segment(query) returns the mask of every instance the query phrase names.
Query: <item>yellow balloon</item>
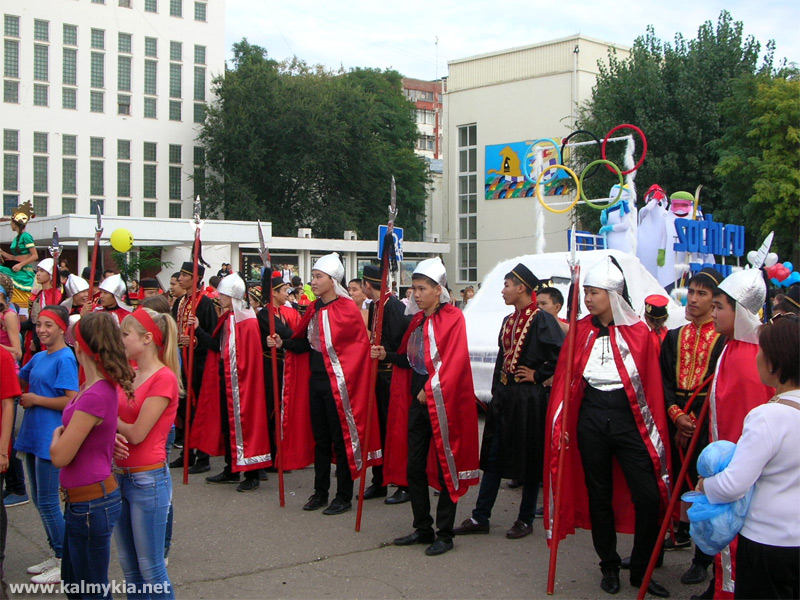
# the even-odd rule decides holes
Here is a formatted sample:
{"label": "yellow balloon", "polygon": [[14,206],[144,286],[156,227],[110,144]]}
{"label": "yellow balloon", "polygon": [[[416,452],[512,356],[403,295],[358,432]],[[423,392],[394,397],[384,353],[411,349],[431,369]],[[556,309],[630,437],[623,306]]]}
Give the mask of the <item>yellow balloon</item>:
{"label": "yellow balloon", "polygon": [[133,245],[134,239],[132,234],[129,230],[122,228],[118,228],[111,233],[110,240],[112,247],[118,252],[124,253],[129,251]]}

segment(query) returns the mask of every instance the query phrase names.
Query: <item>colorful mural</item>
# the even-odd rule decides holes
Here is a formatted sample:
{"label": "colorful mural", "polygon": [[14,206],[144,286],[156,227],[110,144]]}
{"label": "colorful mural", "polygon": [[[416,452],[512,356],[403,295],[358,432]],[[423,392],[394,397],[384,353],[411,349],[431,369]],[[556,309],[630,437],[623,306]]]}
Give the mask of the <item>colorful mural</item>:
{"label": "colorful mural", "polygon": [[[533,197],[535,192],[535,180],[530,178],[532,166],[539,148],[543,150],[544,167],[558,163],[558,151],[550,145],[541,144],[535,147],[531,141],[491,145],[485,146],[485,199],[489,200],[494,199],[528,197]],[[562,170],[551,169],[543,177],[544,195],[565,195],[571,192],[568,185],[569,177]],[[554,139],[555,143],[560,143],[561,139]]]}

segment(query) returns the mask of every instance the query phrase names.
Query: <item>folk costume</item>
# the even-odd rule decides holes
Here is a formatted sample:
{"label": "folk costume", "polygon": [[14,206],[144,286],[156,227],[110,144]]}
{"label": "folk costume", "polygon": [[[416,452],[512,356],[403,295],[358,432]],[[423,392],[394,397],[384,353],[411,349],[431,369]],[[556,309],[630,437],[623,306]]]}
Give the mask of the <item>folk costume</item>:
{"label": "folk costume", "polygon": [[116,301],[116,307],[108,308],[99,305],[95,310],[100,311],[109,312],[115,319],[119,326],[127,315],[128,316],[132,311],[133,307],[126,303],[125,299],[127,292],[127,287],[120,274],[114,274],[103,280],[99,286],[99,290],[104,291],[113,295]]}
{"label": "folk costume", "polygon": [[[15,304],[23,311],[27,311],[29,298],[34,284],[36,267],[30,262],[17,271],[13,271],[13,266],[19,261],[4,260],[0,266],[0,272],[9,276],[13,283],[13,290],[9,290],[9,301]],[[30,201],[27,201],[17,207],[12,214],[11,219],[18,225],[18,233],[10,244],[10,255],[23,259],[30,255],[35,246],[34,238],[23,229],[31,219],[35,217]]]}
{"label": "folk costume", "polygon": [[[381,342],[388,352],[397,352],[410,322],[411,318],[405,314],[406,306],[388,290],[382,301],[384,303]],[[391,392],[392,364],[386,360],[379,363],[376,385],[376,396],[381,439],[384,449],[385,444]],[[366,265],[363,270],[363,279],[370,282],[373,287],[379,290],[382,282],[382,272],[380,266]],[[370,488],[365,491],[365,498],[372,497],[382,489],[385,495],[385,485],[383,479],[383,466],[375,466],[372,470],[372,477],[373,496],[370,496]],[[374,337],[377,302],[370,302],[368,306],[368,328]]]}
{"label": "folk costume", "polygon": [[[547,418],[550,439],[545,458],[545,523],[548,538],[563,538],[578,528],[591,529],[593,541],[604,577],[617,577],[621,561],[616,549],[616,532],[635,533],[630,568],[631,583],[637,585],[641,582],[659,531],[660,519],[668,501],[670,464],[668,432],[657,352],[647,327],[636,315],[627,301],[626,283],[621,269],[608,258],[595,266],[586,274],[584,286],[607,289],[614,319],[606,327],[593,315],[577,321],[572,381],[566,381],[567,358],[563,348],[555,374]],[[557,476],[562,425],[566,428],[570,441],[565,453],[560,494],[560,530],[553,531],[553,489]],[[569,386],[569,422],[561,423],[565,386]]]}
{"label": "folk costume", "polygon": [[[395,366],[392,377],[384,470],[384,483],[408,487],[411,498],[415,534],[433,542],[433,519],[430,514],[429,485],[440,491],[436,516],[437,540],[451,545],[457,500],[479,481],[478,431],[477,412],[463,313],[450,303],[446,289],[446,271],[439,257],[420,261],[414,273],[427,277],[442,286],[441,305],[427,317],[410,298],[408,312],[416,311],[396,354],[386,353]],[[425,403],[418,401],[418,395],[424,389]]]}
{"label": "folk costume", "polygon": [[70,274],[67,279],[64,286],[64,294],[67,298],[60,303],[69,311],[70,316],[79,315],[83,304],[77,305],[74,301],[76,295],[89,289],[89,285],[86,280],[74,274]]}
{"label": "folk costume", "polygon": [[31,295],[29,302],[29,318],[21,323],[20,332],[23,336],[23,352],[22,365],[26,364],[36,352],[42,350],[35,328],[39,313],[47,306],[58,304],[62,301],[62,293],[52,280],[52,274],[55,261],[51,258],[45,258],[36,265],[36,271],[41,270],[47,273],[50,277],[51,288],[45,289],[39,289],[37,293]]}
{"label": "folk costume", "polygon": [[[477,501],[470,520],[464,522],[456,533],[469,533],[474,529],[487,530],[502,477],[523,482],[522,498],[515,528],[518,532],[509,532],[510,537],[527,535],[531,530],[542,473],[544,456],[545,423],[549,393],[542,383],[553,376],[565,334],[552,315],[537,308],[536,291],[542,283],[525,265],[519,262],[506,277],[523,284],[532,296],[531,304],[505,317],[498,338],[499,348],[494,372],[491,402],[488,406],[481,448],[480,463],[483,474]],[[520,381],[515,373],[520,365],[534,370],[534,382]]]}
{"label": "folk costume", "polygon": [[238,274],[229,274],[219,283],[218,292],[232,297],[232,308],[221,315],[212,336],[212,345],[208,350],[206,361],[210,368],[204,370],[196,413],[190,435],[190,446],[213,456],[225,455],[225,474],[229,476],[244,471],[250,471],[270,466],[272,461],[266,411],[262,356],[258,323],[254,311],[246,305],[246,284]]}
{"label": "folk costume", "polygon": [[369,341],[360,311],[339,282],[345,274],[337,253],[322,256],[314,265],[312,270],[321,271],[333,279],[337,297],[327,303],[318,298],[309,306],[291,338],[282,344],[286,351],[284,381],[284,410],[282,425],[284,459],[283,468],[289,470],[302,468],[313,462],[315,467],[314,494],[305,508],[309,510],[319,508],[327,501],[330,484],[330,464],[335,451],[337,488],[336,497],[328,509],[340,512],[349,508],[353,492],[353,480],[359,476],[364,460],[370,465],[380,464],[382,457],[378,428],[374,428],[372,438],[366,441],[366,419],[369,397]]}
{"label": "folk costume", "polygon": [[[741,435],[745,418],[752,409],[765,403],[773,396],[774,390],[761,383],[756,364],[756,355],[758,351],[758,329],[761,324],[758,314],[766,300],[767,291],[760,269],[748,269],[733,273],[720,283],[719,289],[735,302],[735,318],[733,339],[728,339],[717,362],[715,374],[709,395],[709,441],[727,440],[736,443]],[[714,558],[714,598],[732,598],[735,585],[735,560],[737,540],[732,543]]]}
{"label": "folk costume", "polygon": [[668,316],[667,306],[669,301],[667,297],[659,294],[655,294],[645,297],[645,315],[647,319],[647,324],[650,329],[651,338],[659,353],[663,342],[667,335],[668,331],[664,325]]}

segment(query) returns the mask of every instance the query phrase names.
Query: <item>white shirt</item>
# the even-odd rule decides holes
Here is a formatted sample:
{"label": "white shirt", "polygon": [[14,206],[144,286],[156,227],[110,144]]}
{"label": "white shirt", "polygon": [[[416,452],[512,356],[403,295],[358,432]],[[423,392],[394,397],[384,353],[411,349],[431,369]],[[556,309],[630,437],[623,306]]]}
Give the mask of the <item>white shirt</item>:
{"label": "white shirt", "polygon": [[[742,433],[732,460],[728,467],[720,473],[704,480],[704,492],[712,503],[732,502],[745,495],[751,484],[755,487],[750,506],[741,534],[751,540],[764,544],[785,547],[800,547],[800,409],[775,402],[769,402],[750,411],[745,419]],[[800,406],[800,391],[794,390],[780,396]]]}

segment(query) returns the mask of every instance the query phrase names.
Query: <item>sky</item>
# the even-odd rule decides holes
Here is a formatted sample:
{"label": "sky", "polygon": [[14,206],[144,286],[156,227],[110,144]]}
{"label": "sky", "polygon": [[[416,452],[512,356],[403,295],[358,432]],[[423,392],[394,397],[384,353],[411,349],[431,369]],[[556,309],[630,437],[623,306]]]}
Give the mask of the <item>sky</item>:
{"label": "sky", "polygon": [[763,44],[771,38],[776,42],[776,64],[782,58],[800,64],[800,2],[796,0],[729,0],[725,2],[674,0],[641,0],[637,2],[602,2],[590,0],[542,1],[414,0],[289,0],[227,0],[225,29],[228,58],[232,44],[244,38],[266,48],[271,58],[281,60],[296,56],[311,64],[320,64],[331,69],[359,67],[392,68],[411,78],[432,79],[447,75],[447,62],[479,54],[561,38],[578,33],[628,47],[650,25],[654,25],[656,35],[663,40],[672,40],[677,31],[689,39],[695,37],[699,26],[708,19],[715,23],[722,8],[729,10],[735,20],[744,22],[744,33],[752,35]]}

